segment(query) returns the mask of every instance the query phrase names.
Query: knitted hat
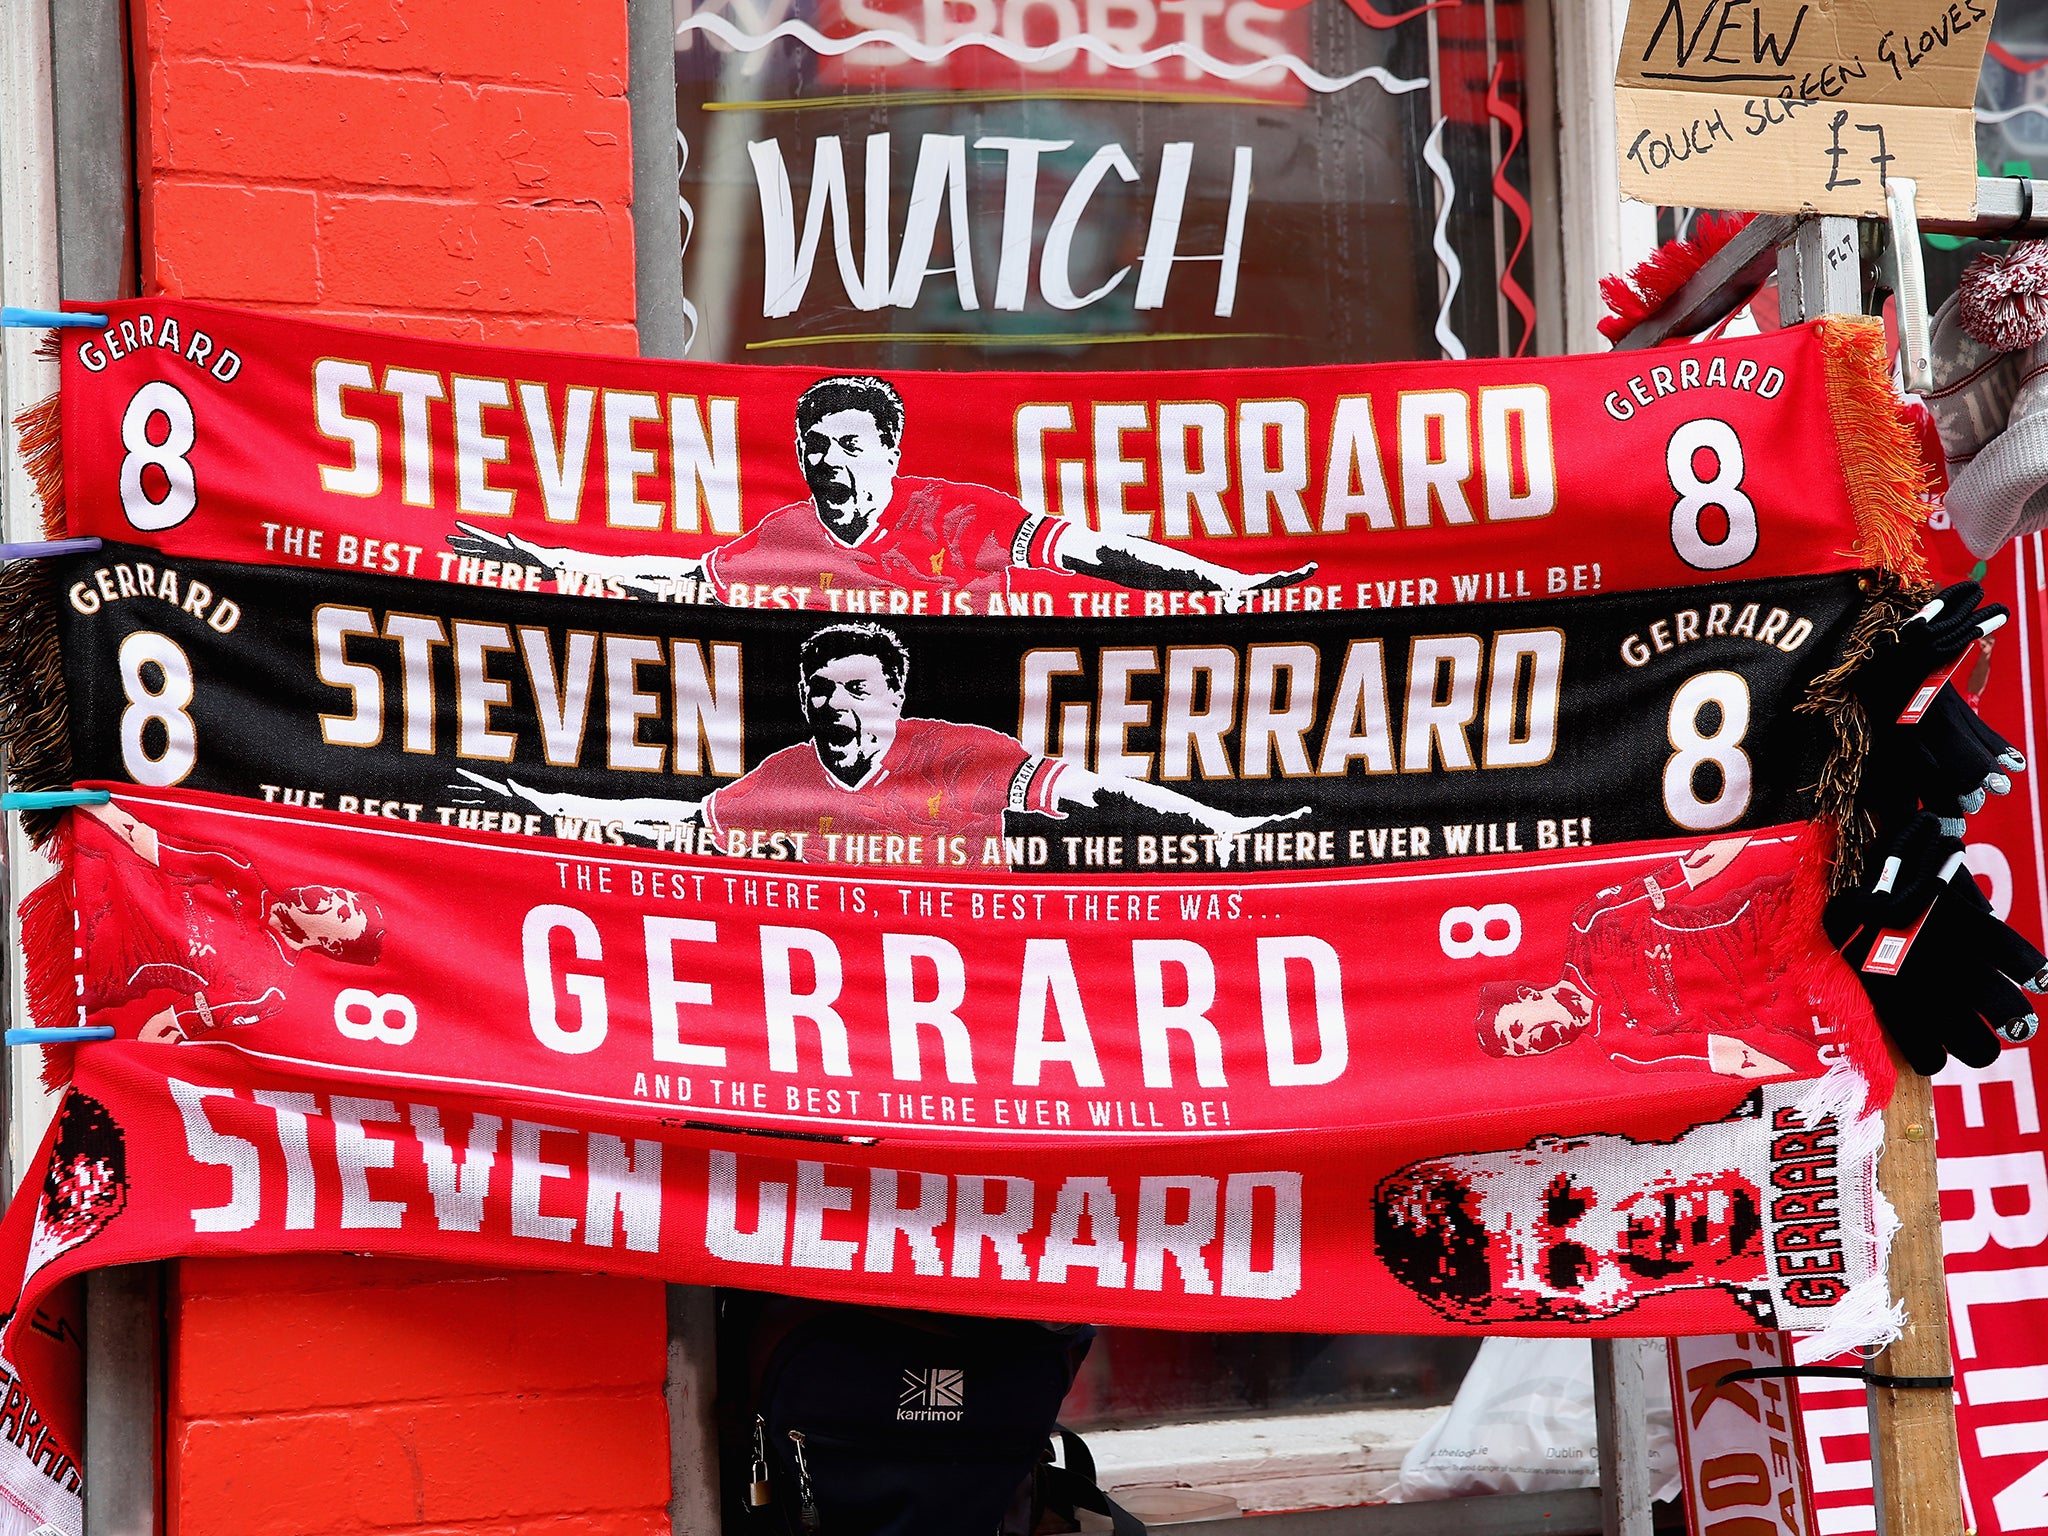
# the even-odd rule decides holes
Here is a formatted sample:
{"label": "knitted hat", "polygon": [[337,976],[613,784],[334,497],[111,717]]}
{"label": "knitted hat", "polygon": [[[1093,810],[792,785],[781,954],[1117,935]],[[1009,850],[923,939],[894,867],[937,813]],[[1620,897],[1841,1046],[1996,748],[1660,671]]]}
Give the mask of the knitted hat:
{"label": "knitted hat", "polygon": [[[1955,445],[1943,430],[1944,446],[1951,459],[1951,483],[1945,506],[1969,550],[1986,559],[2007,540],[2048,526],[2048,242],[2026,242],[2004,253],[1981,256],[1971,263],[1953,301],[1958,354],[2005,359],[1979,363],[1979,383],[1961,386],[1950,396]],[[1966,452],[1958,452],[1979,412],[1993,405],[2009,374],[2013,387],[2003,429]],[[1941,379],[1940,338],[1937,342],[1937,381]]]}
{"label": "knitted hat", "polygon": [[1935,314],[1930,327],[1934,387],[1923,398],[1936,424],[1948,463],[1948,475],[1952,484],[1983,446],[2005,428],[2019,384],[2021,354],[1989,346],[1964,326],[1960,293],[1951,296]]}
{"label": "knitted hat", "polygon": [[2021,386],[2014,398],[2007,427],[1953,473],[1945,504],[1953,523],[1972,554],[1986,559],[2009,540],[2048,527],[2048,340],[2014,356],[2021,360]]}

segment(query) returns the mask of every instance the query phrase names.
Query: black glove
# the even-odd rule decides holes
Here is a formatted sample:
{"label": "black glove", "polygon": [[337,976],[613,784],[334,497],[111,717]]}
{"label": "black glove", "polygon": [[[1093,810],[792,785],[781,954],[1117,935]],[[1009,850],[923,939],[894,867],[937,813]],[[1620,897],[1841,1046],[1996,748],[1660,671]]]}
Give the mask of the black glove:
{"label": "black glove", "polygon": [[1864,703],[1874,730],[1894,724],[1930,676],[1962,655],[1976,641],[2000,627],[2010,615],[2002,604],[1982,605],[1983,591],[1976,582],[1964,581],[1942,590],[1904,625],[1878,639],[1870,656],[1856,672],[1854,687]]}
{"label": "black glove", "polygon": [[1866,768],[1862,802],[1883,824],[1897,825],[1921,806],[1941,817],[1957,819],[1980,810],[1988,794],[2009,794],[2013,775],[2026,769],[2025,756],[1983,722],[1951,685],[1943,687],[1916,725],[1875,727]]}
{"label": "black glove", "polygon": [[[1926,813],[1915,816],[1881,852],[1873,880],[1829,901],[1823,925],[1869,996],[1881,1022],[1915,1071],[1932,1077],[1952,1055],[1974,1068],[1995,1062],[2003,1039],[2023,1044],[2038,1027],[2033,1004],[2021,986],[2037,992],[2048,986],[2048,958],[1997,919],[1963,863],[1960,841],[1942,831],[1938,819]],[[1881,970],[1864,969],[1874,953]]]}
{"label": "black glove", "polygon": [[[1853,684],[1864,704],[1872,733],[1861,801],[1882,826],[1901,824],[1921,806],[1954,820],[1980,809],[1988,793],[2009,793],[2012,773],[2024,770],[2024,756],[1983,724],[1952,687],[1940,683],[1931,700],[1919,699],[1930,680],[2008,619],[2003,605],[1982,605],[1982,589],[1974,582],[1961,582],[1942,591],[1899,629],[1881,638]],[[1914,723],[1901,724],[1898,717],[1916,702],[1924,711]]]}

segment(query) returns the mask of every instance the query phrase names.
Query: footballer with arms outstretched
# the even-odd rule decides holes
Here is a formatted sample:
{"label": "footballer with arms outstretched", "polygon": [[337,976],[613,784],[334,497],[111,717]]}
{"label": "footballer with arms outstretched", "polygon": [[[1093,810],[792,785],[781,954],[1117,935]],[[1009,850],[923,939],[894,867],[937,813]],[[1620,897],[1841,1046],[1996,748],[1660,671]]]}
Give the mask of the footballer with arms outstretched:
{"label": "footballer with arms outstretched", "polygon": [[666,599],[690,581],[709,583],[723,603],[741,586],[988,594],[1006,590],[1011,569],[1077,574],[1136,589],[1242,593],[1295,585],[1314,576],[1315,564],[1275,573],[1244,573],[1144,538],[1098,531],[1062,516],[1028,510],[1014,497],[985,485],[898,474],[906,413],[899,392],[877,376],[830,377],[807,388],[796,408],[796,445],[810,497],[767,513],[753,528],[698,558],[657,555],[608,556],[546,545],[462,523],[448,542],[458,553],[582,574],[638,595]]}
{"label": "footballer with arms outstretched", "polygon": [[617,800],[537,791],[511,780],[501,784],[461,769],[472,782],[523,799],[556,817],[621,824],[634,836],[665,844],[680,827],[704,826],[722,838],[732,830],[807,833],[801,857],[823,861],[826,835],[858,838],[875,834],[967,839],[976,851],[1003,835],[1006,810],[1062,818],[1068,806],[1120,805],[1148,817],[1190,819],[1216,838],[1217,862],[1228,863],[1235,838],[1262,825],[1307,815],[1307,806],[1282,815],[1245,817],[1205,805],[1167,786],[1091,772],[1067,761],[1031,752],[1013,737],[987,727],[903,715],[910,656],[895,633],[869,621],[823,627],[804,642],[799,655],[799,700],[812,739],[778,750],[741,777],[697,801],[651,798]]}

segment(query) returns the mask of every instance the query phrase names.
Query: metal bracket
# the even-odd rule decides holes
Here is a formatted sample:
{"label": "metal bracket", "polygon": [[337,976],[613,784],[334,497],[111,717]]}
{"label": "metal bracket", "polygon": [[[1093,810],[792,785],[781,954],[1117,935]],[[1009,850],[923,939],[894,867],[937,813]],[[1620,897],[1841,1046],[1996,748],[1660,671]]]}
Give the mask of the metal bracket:
{"label": "metal bracket", "polygon": [[1688,281],[1662,310],[1642,322],[1615,344],[1616,350],[1635,350],[1656,346],[1675,335],[1689,335],[1710,326],[1732,312],[1773,274],[1778,247],[1791,236],[1799,221],[1792,215],[1760,215],[1743,228]]}
{"label": "metal bracket", "polygon": [[1928,394],[1934,387],[1929,318],[1919,225],[1916,210],[1917,183],[1909,178],[1894,178],[1887,184],[1888,238],[1880,263],[1879,282],[1896,296],[1904,389],[1915,394]]}

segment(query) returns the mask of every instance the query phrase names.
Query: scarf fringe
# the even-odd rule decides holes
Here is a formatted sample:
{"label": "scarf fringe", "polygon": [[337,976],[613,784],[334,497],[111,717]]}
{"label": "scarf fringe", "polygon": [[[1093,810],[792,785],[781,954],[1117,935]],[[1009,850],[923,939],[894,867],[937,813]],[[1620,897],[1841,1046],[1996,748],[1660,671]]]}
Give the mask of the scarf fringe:
{"label": "scarf fringe", "polygon": [[[58,1028],[83,1024],[82,978],[79,972],[80,944],[69,835],[54,838],[48,851],[56,864],[53,874],[18,903],[29,1022],[40,1028]],[[73,1076],[78,1046],[74,1044],[43,1045],[42,1084],[48,1092],[59,1092]]]}
{"label": "scarf fringe", "polygon": [[[9,786],[21,790],[54,790],[70,788],[74,777],[69,713],[59,646],[55,583],[44,561],[21,559],[0,570],[0,753],[4,753]],[[49,846],[63,820],[61,811],[28,811],[20,813],[23,828],[38,848]]]}
{"label": "scarf fringe", "polygon": [[41,1514],[23,1507],[11,1496],[0,1500],[0,1536],[44,1536],[53,1532],[58,1536],[78,1536],[78,1521],[68,1518],[61,1524],[54,1520],[46,1520]]}
{"label": "scarf fringe", "polygon": [[1905,1304],[1891,1296],[1889,1286],[1889,1250],[1901,1224],[1891,1203],[1877,1186],[1875,1171],[1884,1148],[1883,1117],[1861,1093],[1861,1085],[1851,1068],[1832,1067],[1797,1109],[1808,1124],[1827,1114],[1836,1115],[1840,1163],[1869,1169],[1869,1225],[1856,1227],[1854,1234],[1870,1246],[1874,1272],[1853,1285],[1833,1310],[1827,1327],[1800,1333],[1794,1340],[1795,1359],[1804,1365],[1846,1353],[1873,1354],[1901,1338],[1906,1320]]}
{"label": "scarf fringe", "polygon": [[1823,717],[1835,738],[1815,784],[1808,787],[1815,796],[1815,820],[1833,831],[1830,894],[1850,887],[1861,876],[1864,858],[1877,829],[1870,813],[1859,804],[1862,770],[1871,745],[1871,730],[1862,705],[1851,684],[1855,674],[1870,658],[1880,638],[1901,626],[1932,594],[1929,586],[1905,584],[1898,573],[1877,569],[1862,578],[1868,603],[1847,634],[1833,666],[1814,680],[1794,710]]}
{"label": "scarf fringe", "polygon": [[1611,342],[1618,342],[1640,323],[1660,311],[1706,263],[1755,217],[1751,214],[1703,215],[1696,221],[1693,239],[1668,241],[1625,275],[1609,274],[1600,281],[1600,293],[1609,313],[1598,322],[1598,330]]}
{"label": "scarf fringe", "polygon": [[1856,553],[1864,564],[1894,573],[1909,583],[1925,582],[1928,573],[1920,537],[1929,500],[1937,492],[1931,468],[1921,451],[1919,438],[1907,422],[1892,380],[1881,320],[1832,316],[1818,322],[1831,419],[1858,532]]}
{"label": "scarf fringe", "polygon": [[1835,867],[1836,831],[1826,822],[1812,822],[1801,835],[1789,917],[1778,938],[1781,944],[1798,947],[1799,953],[1779,955],[1781,967],[1790,974],[1802,975],[1820,1037],[1839,1044],[1842,1052],[1815,1086],[1817,1108],[1801,1106],[1807,1119],[1833,1111],[1845,1122],[1867,1103],[1880,1107],[1889,1102],[1896,1083],[1897,1068],[1861,983],[1837,951],[1827,944],[1821,915],[1831,892],[1831,874]]}
{"label": "scarf fringe", "polygon": [[18,413],[15,420],[24,467],[40,500],[44,535],[52,539],[63,537],[66,531],[60,397],[54,394]]}

